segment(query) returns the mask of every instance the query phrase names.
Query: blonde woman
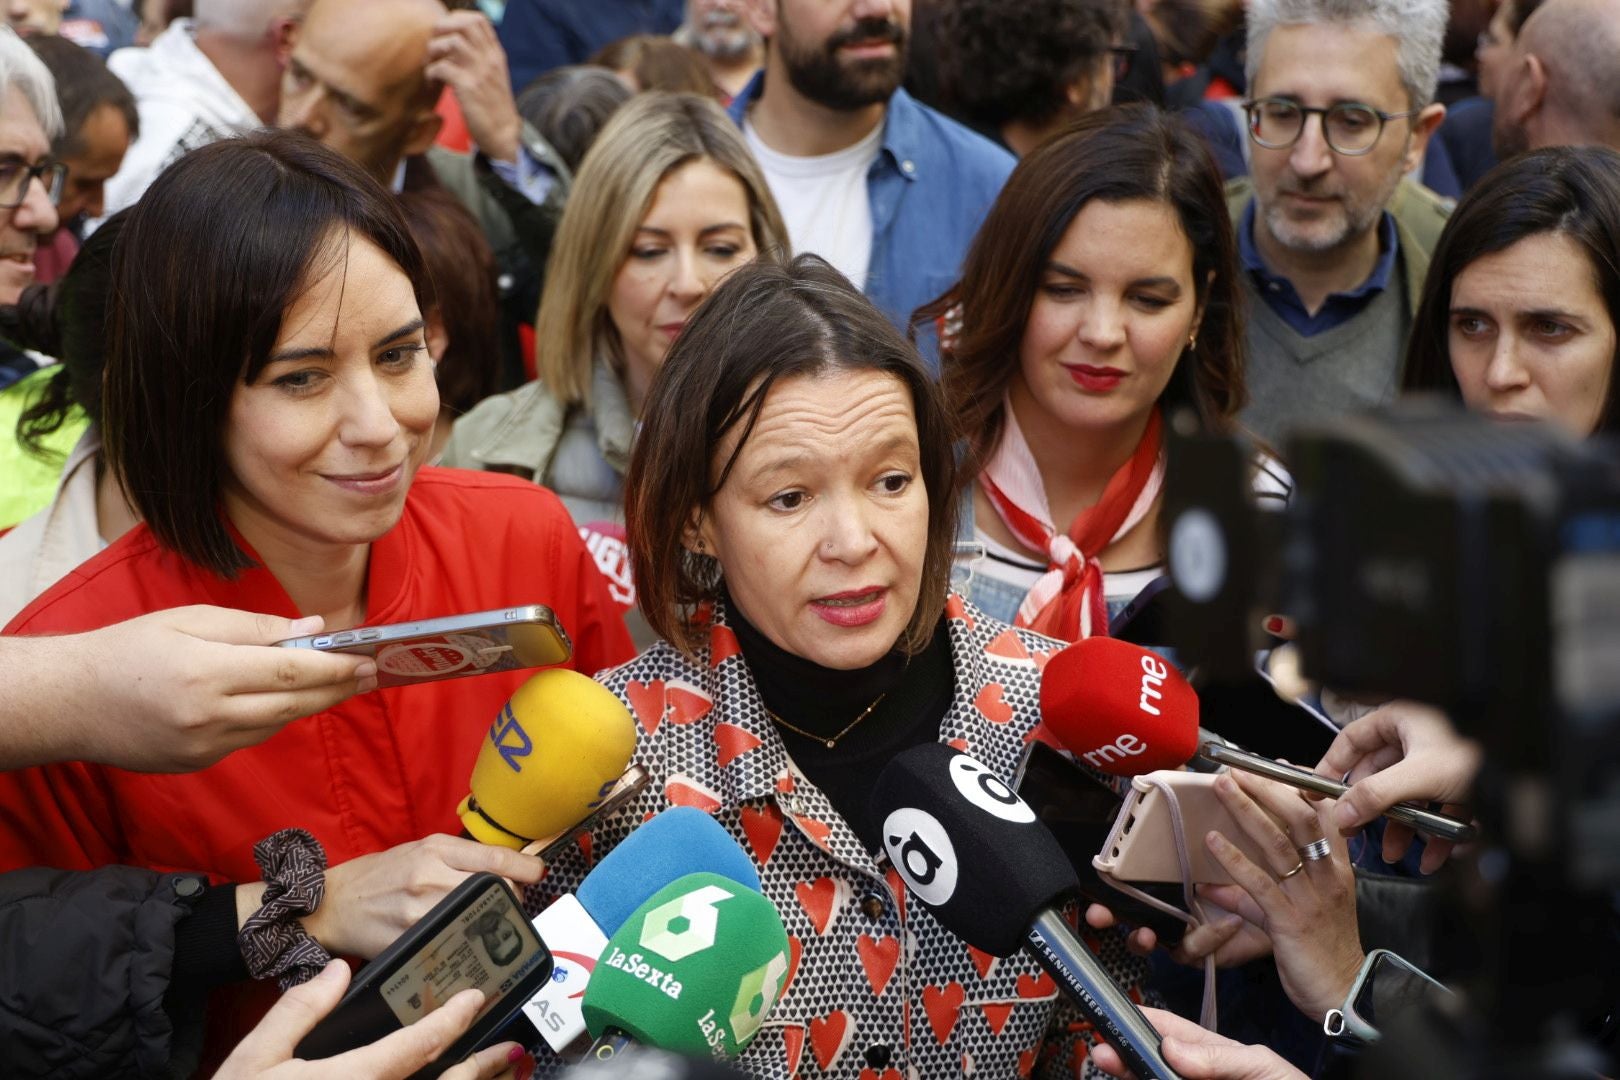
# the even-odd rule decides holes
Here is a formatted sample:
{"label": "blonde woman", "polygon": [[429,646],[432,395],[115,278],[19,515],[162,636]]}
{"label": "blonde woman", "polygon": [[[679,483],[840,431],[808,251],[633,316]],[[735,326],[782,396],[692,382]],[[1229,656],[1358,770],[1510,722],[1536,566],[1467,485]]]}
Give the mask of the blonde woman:
{"label": "blonde woman", "polygon": [[788,248],[786,229],[761,173],[737,129],[715,102],[695,95],[648,92],[620,108],[593,143],[582,164],[559,227],[536,327],[538,381],[486,400],[456,422],[441,464],[519,474],[555,490],[579,523],[622,522],[622,486],[635,424],[654,374],[691,313],[725,275],[756,258],[784,259]]}

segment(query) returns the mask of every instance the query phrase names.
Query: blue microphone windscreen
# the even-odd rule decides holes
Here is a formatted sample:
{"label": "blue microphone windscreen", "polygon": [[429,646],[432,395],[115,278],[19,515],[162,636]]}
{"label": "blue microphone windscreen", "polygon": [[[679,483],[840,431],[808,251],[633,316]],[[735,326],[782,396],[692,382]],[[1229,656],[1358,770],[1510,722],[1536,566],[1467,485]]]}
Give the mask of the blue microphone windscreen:
{"label": "blue microphone windscreen", "polygon": [[719,875],[758,891],[761,887],[756,866],[734,838],[706,812],[690,807],[673,807],[648,820],[606,855],[577,888],[576,897],[605,935],[611,936],[652,895],[687,874],[706,872]]}

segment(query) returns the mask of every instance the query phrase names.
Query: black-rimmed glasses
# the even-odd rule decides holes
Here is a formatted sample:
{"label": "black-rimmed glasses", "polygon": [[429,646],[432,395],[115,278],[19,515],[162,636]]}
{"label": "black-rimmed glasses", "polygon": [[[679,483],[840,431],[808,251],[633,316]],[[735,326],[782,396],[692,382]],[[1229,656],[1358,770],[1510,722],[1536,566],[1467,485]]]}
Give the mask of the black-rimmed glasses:
{"label": "black-rimmed glasses", "polygon": [[0,163],[0,209],[14,209],[20,206],[26,197],[29,184],[36,178],[41,180],[53,206],[59,203],[68,166],[59,162],[47,161],[32,165],[17,161]]}
{"label": "black-rimmed glasses", "polygon": [[1389,114],[1362,103],[1342,102],[1326,108],[1305,106],[1286,98],[1264,98],[1245,102],[1243,106],[1248,117],[1250,137],[1259,145],[1268,149],[1285,149],[1293,145],[1303,132],[1306,119],[1312,115],[1320,116],[1325,140],[1334,152],[1347,156],[1358,156],[1370,152],[1378,141],[1386,122],[1416,116],[1421,109]]}

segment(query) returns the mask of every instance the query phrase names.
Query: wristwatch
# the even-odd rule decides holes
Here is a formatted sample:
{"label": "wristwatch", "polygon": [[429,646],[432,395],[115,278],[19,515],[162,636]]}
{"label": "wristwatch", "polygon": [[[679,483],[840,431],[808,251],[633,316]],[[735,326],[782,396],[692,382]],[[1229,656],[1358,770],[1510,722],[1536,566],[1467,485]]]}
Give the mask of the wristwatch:
{"label": "wristwatch", "polygon": [[1450,991],[1419,968],[1388,949],[1375,949],[1367,956],[1342,1006],[1328,1011],[1324,1018],[1323,1031],[1331,1037],[1369,1044],[1380,1039],[1379,1022]]}

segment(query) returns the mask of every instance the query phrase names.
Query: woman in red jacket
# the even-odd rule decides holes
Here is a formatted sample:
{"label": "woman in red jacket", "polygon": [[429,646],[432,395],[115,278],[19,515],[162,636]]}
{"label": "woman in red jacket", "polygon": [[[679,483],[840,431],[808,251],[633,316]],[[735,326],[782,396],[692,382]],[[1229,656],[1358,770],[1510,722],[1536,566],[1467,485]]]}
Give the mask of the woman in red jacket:
{"label": "woman in red jacket", "polygon": [[[290,616],[321,615],[330,630],[531,603],[550,605],[575,643],[573,666],[587,673],[628,659],[633,648],[597,569],[556,497],[525,480],[422,467],[439,405],[421,315],[433,297],[416,248],[392,198],[345,159],[298,135],[271,133],[210,145],[168,168],[131,214],[115,257],[104,417],[106,461],[145,522],[54,585],[7,626],[6,633],[68,633],[183,604],[207,603]],[[527,673],[512,672],[362,693],[192,775],[144,775],[87,762],[0,773],[0,870],[32,865],[82,869],[115,863],[208,875],[211,906],[215,962],[190,976],[189,990],[254,976],[292,981],[317,969],[321,952],[372,957],[474,869],[535,881],[539,861],[436,833],[452,833],[481,735]],[[235,1042],[265,1001],[213,1010],[209,1034]]]}

